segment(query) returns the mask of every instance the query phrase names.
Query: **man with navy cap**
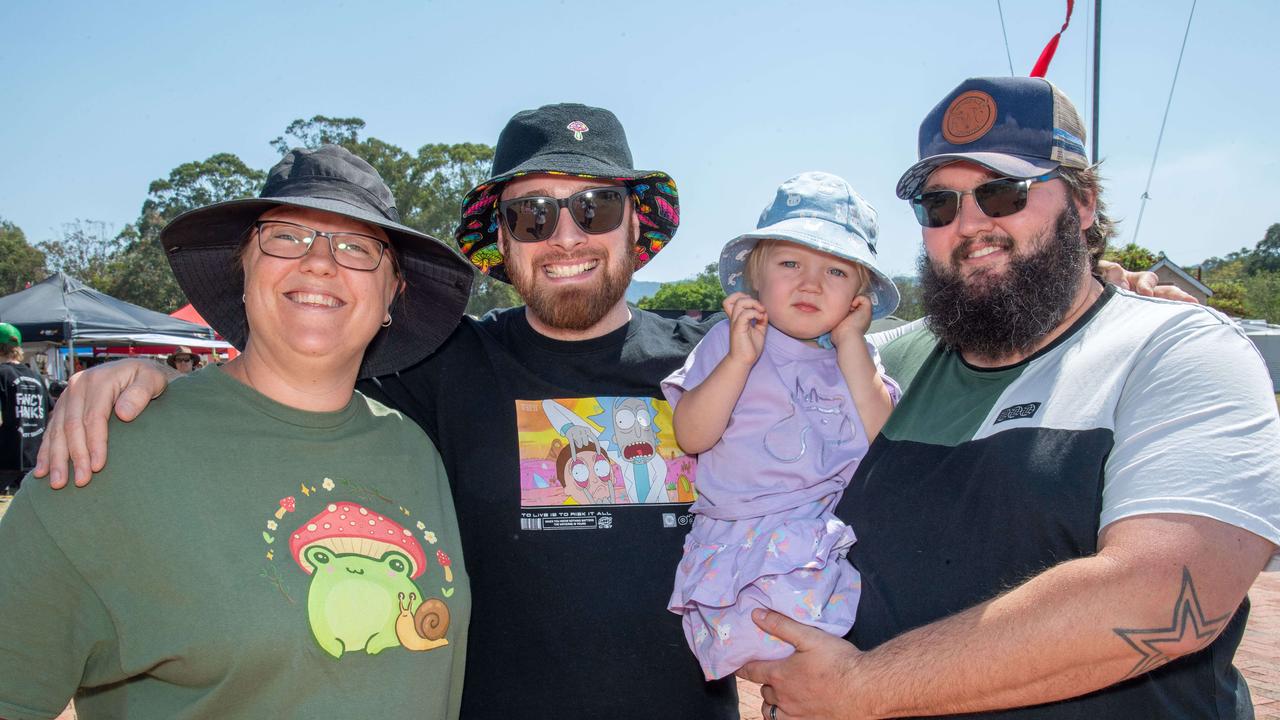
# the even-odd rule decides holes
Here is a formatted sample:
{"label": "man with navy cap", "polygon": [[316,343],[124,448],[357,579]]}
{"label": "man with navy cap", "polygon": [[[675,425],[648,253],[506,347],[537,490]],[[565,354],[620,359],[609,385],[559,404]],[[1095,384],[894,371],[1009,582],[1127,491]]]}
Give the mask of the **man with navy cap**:
{"label": "man with navy cap", "polygon": [[1240,329],[1214,310],[1135,295],[1099,282],[1092,272],[1113,228],[1106,214],[1096,168],[1085,158],[1083,125],[1067,97],[1039,78],[978,78],[965,81],[930,111],[919,131],[919,159],[897,185],[922,226],[924,251],[919,265],[928,325],[893,342],[882,352],[886,368],[906,392],[846,491],[836,513],[860,535],[849,557],[863,575],[861,605],[847,643],[774,614],[757,617],[760,626],[799,649],[789,660],[749,665],[742,674],[761,683],[766,718],[849,718],[960,714],[970,717],[1067,718],[1252,718],[1248,688],[1231,661],[1248,617],[1247,591],[1263,566],[1276,566],[1280,531],[1280,426],[1265,367]]}

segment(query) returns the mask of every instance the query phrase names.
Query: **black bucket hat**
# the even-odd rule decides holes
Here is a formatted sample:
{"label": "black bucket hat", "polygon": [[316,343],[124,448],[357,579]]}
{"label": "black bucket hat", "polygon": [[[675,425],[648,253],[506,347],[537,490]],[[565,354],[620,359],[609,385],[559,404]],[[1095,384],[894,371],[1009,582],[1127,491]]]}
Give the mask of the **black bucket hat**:
{"label": "black bucket hat", "polygon": [[505,183],[513,178],[531,174],[548,174],[617,181],[630,188],[641,231],[634,248],[636,269],[642,267],[671,240],[679,224],[679,198],[675,182],[664,172],[635,170],[623,127],[614,114],[604,109],[578,104],[554,104],[515,114],[499,136],[489,179],[472,189],[465,197],[455,237],[461,250],[477,269],[500,281],[509,282],[498,242],[498,219],[497,203]]}
{"label": "black bucket hat", "polygon": [[392,325],[379,331],[367,347],[360,370],[360,378],[388,374],[413,365],[434,351],[459,323],[468,300],[474,274],[466,260],[444,242],[401,224],[391,191],[370,164],[340,146],[326,145],[313,149],[293,149],[272,169],[258,198],[227,201],[189,211],[171,221],[159,236],[178,282],[197,312],[226,340],[242,351],[250,333],[243,304],[244,274],[233,258],[252,223],[263,213],[275,207],[290,206],[323,210],[385,229],[397,253],[406,288],[391,307]]}

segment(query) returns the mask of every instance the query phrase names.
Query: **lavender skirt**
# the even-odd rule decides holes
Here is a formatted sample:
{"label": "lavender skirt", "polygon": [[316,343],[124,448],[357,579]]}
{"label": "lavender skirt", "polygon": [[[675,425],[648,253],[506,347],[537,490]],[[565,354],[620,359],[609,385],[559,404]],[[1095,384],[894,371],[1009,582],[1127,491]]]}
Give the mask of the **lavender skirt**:
{"label": "lavender skirt", "polygon": [[788,511],[744,520],[716,520],[700,514],[685,541],[683,557],[676,571],[675,587],[668,609],[683,616],[684,633],[708,680],[730,675],[748,661],[786,658],[795,650],[791,645],[760,630],[749,616],[754,608],[772,609],[798,621],[843,637],[852,627],[861,590],[860,576],[845,557],[856,538],[852,530],[830,512],[839,498],[838,494]]}

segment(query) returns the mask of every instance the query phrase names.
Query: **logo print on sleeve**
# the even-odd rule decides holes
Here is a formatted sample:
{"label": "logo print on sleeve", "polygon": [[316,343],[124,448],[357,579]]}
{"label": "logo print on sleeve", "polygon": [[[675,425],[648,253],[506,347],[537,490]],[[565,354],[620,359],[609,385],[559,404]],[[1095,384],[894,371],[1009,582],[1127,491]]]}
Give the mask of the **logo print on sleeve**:
{"label": "logo print on sleeve", "polygon": [[[443,575],[442,597],[453,596],[451,561],[443,550],[435,551],[436,571],[416,534],[387,515],[350,500],[326,500],[322,498],[340,485],[355,496],[396,506],[406,520],[413,518],[410,510],[378,492],[375,488],[346,480],[324,479],[319,488],[303,483],[300,488],[301,498],[290,496],[280,499],[261,536],[268,546],[266,567],[260,575],[270,581],[290,604],[298,604],[288,588],[297,584],[297,576],[285,576],[277,567],[275,544],[280,523],[309,503],[323,504],[321,510],[289,534],[288,559],[309,578],[307,582],[307,620],[313,637],[323,651],[339,660],[345,653],[362,651],[371,656],[398,645],[410,651],[427,651],[448,645],[446,636],[451,616],[444,600],[425,597],[419,584]],[[438,539],[421,519],[415,525],[422,540],[434,546]]]}

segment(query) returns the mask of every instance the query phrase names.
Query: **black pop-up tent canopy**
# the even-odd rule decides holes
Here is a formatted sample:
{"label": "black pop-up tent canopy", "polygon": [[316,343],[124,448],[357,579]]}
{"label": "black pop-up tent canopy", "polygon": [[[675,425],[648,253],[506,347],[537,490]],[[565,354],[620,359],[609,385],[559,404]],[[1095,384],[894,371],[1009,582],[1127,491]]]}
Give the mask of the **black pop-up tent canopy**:
{"label": "black pop-up tent canopy", "polygon": [[102,293],[63,273],[57,273],[29,288],[0,298],[0,321],[15,325],[23,335],[24,344],[91,345],[147,345],[163,344],[226,348],[228,344],[216,339],[212,329],[131,304]]}

